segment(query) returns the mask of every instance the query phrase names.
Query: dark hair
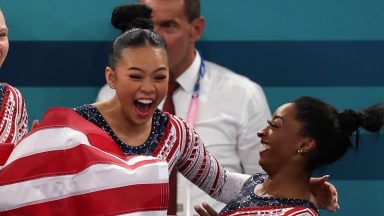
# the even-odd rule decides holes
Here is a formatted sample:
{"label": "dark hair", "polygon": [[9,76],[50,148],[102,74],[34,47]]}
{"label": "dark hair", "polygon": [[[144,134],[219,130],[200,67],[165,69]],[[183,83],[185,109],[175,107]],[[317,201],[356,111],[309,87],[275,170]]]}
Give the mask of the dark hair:
{"label": "dark hair", "polygon": [[122,34],[116,38],[110,50],[109,57],[109,65],[113,70],[117,62],[121,59],[121,55],[122,51],[126,48],[130,48],[141,47],[147,45],[149,45],[156,48],[160,48],[166,50],[166,46],[164,41],[159,34],[153,32],[153,24],[151,20],[151,14],[152,10],[148,6],[140,4],[127,4],[120,6],[116,7],[113,11],[111,19],[111,24],[116,28],[121,30]]}
{"label": "dark hair", "polygon": [[200,0],[184,0],[184,6],[185,14],[189,21],[190,22],[191,22],[195,19],[199,17],[200,17]]}
{"label": "dark hair", "polygon": [[356,147],[359,141],[358,136],[358,129],[361,127],[371,132],[379,132],[383,126],[384,122],[384,108],[383,104],[378,104],[365,109],[360,112],[356,112],[350,109],[345,110],[339,113],[334,107],[318,99],[310,97],[301,97],[292,102],[295,104],[296,112],[296,118],[301,124],[301,128],[300,132],[302,136],[313,138],[316,142],[317,146],[309,168],[315,168],[335,161],[342,157],[347,150],[353,146],[351,139],[351,137],[355,131],[356,133]]}

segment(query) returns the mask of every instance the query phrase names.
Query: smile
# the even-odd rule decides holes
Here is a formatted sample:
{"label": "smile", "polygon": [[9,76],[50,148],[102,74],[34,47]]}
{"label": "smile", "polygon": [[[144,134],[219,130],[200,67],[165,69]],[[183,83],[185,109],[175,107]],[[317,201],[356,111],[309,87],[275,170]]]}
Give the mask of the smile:
{"label": "smile", "polygon": [[151,109],[153,102],[153,100],[151,99],[137,99],[139,100],[135,100],[134,102],[136,109],[136,111],[140,114],[138,115],[144,116],[148,115]]}
{"label": "smile", "polygon": [[262,141],[260,145],[260,152],[266,151],[270,149],[270,145],[265,143]]}

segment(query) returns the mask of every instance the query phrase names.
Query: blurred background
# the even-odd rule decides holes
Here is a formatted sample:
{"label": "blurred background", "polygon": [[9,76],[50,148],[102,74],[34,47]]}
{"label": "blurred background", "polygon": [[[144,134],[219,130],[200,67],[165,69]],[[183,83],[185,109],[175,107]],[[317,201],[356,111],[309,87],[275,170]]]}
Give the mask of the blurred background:
{"label": "blurred background", "polygon": [[[250,78],[263,87],[272,112],[281,104],[304,95],[318,97],[334,105],[341,110],[347,108],[361,109],[369,105],[384,101],[384,0],[324,0],[320,1],[310,0],[244,0],[240,1],[218,0],[201,0],[203,14],[207,23],[204,35],[198,43],[199,50],[205,59],[216,62]],[[69,0],[63,1],[53,0],[0,0],[0,6],[4,13],[9,30],[10,50],[7,58],[0,72],[0,80],[11,84],[19,88],[25,97],[30,121],[40,119],[49,107],[58,106],[73,107],[94,102],[99,88],[105,83],[104,70],[107,64],[108,51],[112,41],[120,33],[110,25],[111,12],[115,6],[135,1],[111,0]],[[384,174],[382,166],[384,162],[384,135],[378,136],[367,135],[362,131],[361,144],[357,153],[353,150],[349,151],[343,159],[332,165],[318,170],[316,175],[331,174],[330,180],[338,189],[341,208],[337,213],[321,211],[321,215],[384,215]]]}

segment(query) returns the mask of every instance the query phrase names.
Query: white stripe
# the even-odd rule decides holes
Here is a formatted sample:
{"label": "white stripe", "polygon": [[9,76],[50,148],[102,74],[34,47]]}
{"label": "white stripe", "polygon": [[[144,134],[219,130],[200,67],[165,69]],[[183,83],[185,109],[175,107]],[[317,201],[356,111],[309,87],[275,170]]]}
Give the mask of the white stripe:
{"label": "white stripe", "polygon": [[[72,148],[77,146],[80,144],[91,145],[88,140],[87,136],[80,131],[67,127],[62,127],[60,128],[52,128],[42,129],[35,132],[29,136],[24,139],[21,143],[16,146],[6,163],[3,167],[11,163],[17,159],[35,154],[56,150],[60,150]],[[148,160],[153,160],[154,157],[152,158],[148,156],[138,156],[127,159],[128,165],[133,165],[139,161]],[[122,160],[114,155],[113,155],[103,151],[105,153],[114,157],[120,160]],[[100,149],[94,148],[96,149],[101,151]]]}
{"label": "white stripe", "polygon": [[39,153],[56,150],[60,150],[67,149],[83,144],[90,145],[87,136],[81,132],[67,127],[61,128],[54,128],[42,129],[35,132],[27,137],[23,140],[17,145],[15,147],[12,153],[4,166],[8,165],[17,159]]}
{"label": "white stripe", "polygon": [[165,216],[167,215],[167,211],[165,210],[163,211],[152,211],[142,212],[138,212],[125,214],[119,215],[122,216]]}
{"label": "white stripe", "polygon": [[101,164],[94,165],[83,171],[74,175],[48,177],[7,185],[1,186],[0,193],[0,211],[3,211],[18,208],[24,206],[48,201],[61,199],[75,195],[88,193],[105,189],[125,186],[139,184],[145,184],[168,183],[168,166],[166,162],[159,162],[155,164],[149,164],[139,167],[135,170],[128,170],[117,165]]}
{"label": "white stripe", "polygon": [[155,157],[149,156],[140,155],[136,155],[133,157],[129,157],[127,161],[126,161],[128,165],[133,165],[137,163],[138,162],[147,161],[155,159],[160,159]]}

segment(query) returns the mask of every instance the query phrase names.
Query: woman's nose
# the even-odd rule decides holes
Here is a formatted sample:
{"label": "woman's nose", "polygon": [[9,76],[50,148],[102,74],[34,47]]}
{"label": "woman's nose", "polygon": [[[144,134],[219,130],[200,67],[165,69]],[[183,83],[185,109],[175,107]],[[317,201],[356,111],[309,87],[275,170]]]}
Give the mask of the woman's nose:
{"label": "woman's nose", "polygon": [[257,136],[261,138],[263,135],[264,137],[263,130],[261,130],[257,132]]}
{"label": "woman's nose", "polygon": [[257,132],[257,136],[260,137],[260,138],[265,136],[266,130],[268,126],[262,129]]}
{"label": "woman's nose", "polygon": [[144,80],[141,86],[141,90],[145,92],[149,92],[153,91],[155,87],[154,88],[154,84],[153,82],[148,80]]}

